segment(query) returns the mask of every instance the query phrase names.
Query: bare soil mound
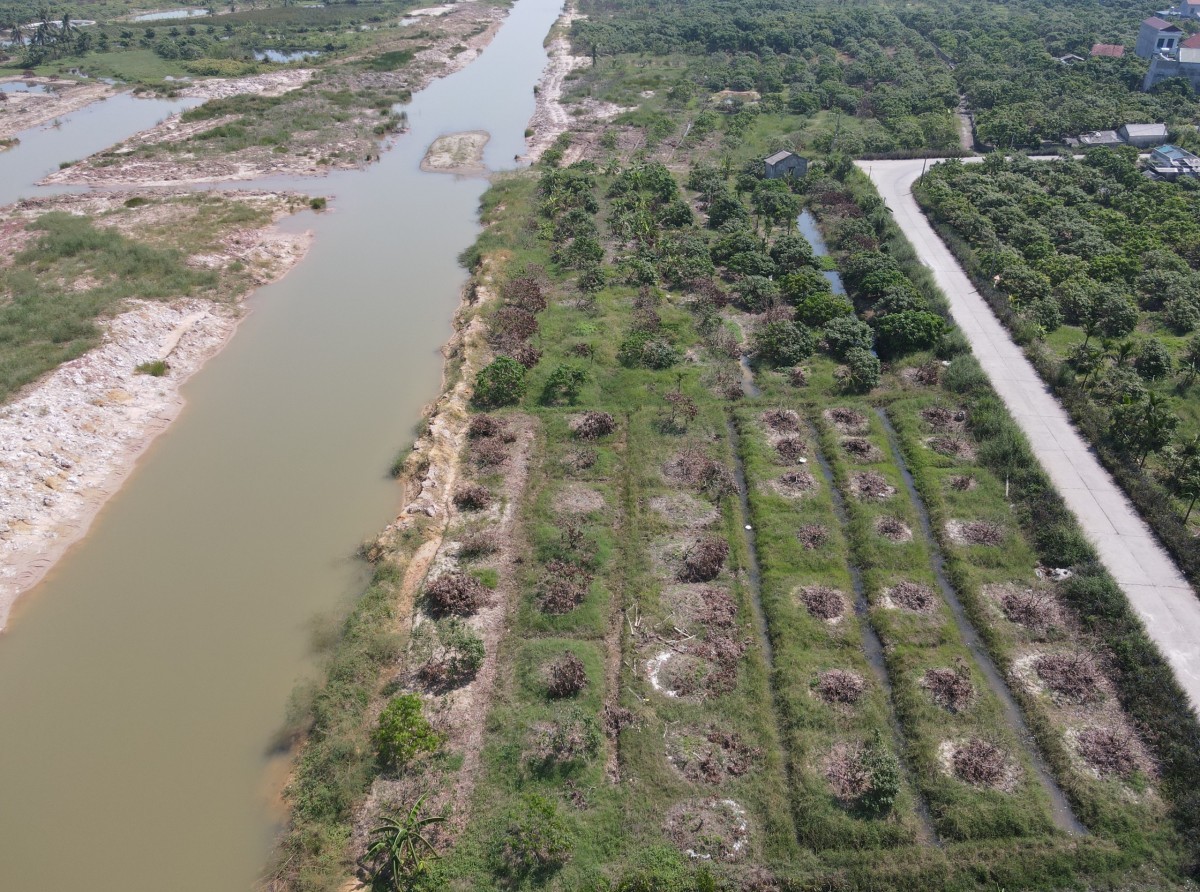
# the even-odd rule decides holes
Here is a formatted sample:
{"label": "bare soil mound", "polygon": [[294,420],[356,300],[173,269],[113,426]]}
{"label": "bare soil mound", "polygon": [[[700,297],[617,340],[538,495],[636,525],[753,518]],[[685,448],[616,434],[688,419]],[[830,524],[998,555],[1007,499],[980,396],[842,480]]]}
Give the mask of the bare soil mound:
{"label": "bare soil mound", "polygon": [[665,833],[685,856],[695,860],[730,863],[742,860],[749,854],[750,830],[746,810],[734,800],[712,798],[687,800],[669,809],[664,826]]}

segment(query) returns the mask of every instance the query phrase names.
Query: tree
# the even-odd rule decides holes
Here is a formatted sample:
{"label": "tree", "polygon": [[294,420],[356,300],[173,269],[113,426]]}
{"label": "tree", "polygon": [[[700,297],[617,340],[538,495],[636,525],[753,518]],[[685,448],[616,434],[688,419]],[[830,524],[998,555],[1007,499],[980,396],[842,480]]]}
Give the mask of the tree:
{"label": "tree", "polygon": [[410,887],[412,881],[427,871],[429,860],[439,857],[435,847],[426,834],[426,828],[445,821],[445,816],[421,816],[421,809],[428,794],[422,794],[405,814],[386,816],[371,832],[371,840],[367,852],[368,858],[379,862],[373,873],[374,881],[390,892],[399,892]]}
{"label": "tree", "polygon": [[876,326],[876,338],[877,348],[880,354],[887,357],[893,357],[933,347],[941,336],[945,328],[945,322],[940,316],[926,311],[907,311],[888,315],[880,318]]}
{"label": "tree", "polygon": [[1156,339],[1150,339],[1144,343],[1134,363],[1135,369],[1140,376],[1147,380],[1157,380],[1163,378],[1171,371],[1172,363],[1170,353],[1164,344]]}
{"label": "tree", "polygon": [[509,357],[501,356],[477,373],[473,400],[480,406],[486,408],[494,408],[518,402],[524,394],[526,370],[520,363]]}
{"label": "tree", "polygon": [[513,878],[522,878],[532,875],[536,876],[554,871],[571,859],[573,842],[566,824],[558,814],[554,801],[535,793],[526,793],[500,828],[492,850],[497,869]]}
{"label": "tree", "polygon": [[788,225],[797,218],[802,207],[801,199],[792,193],[786,182],[778,179],[760,181],[755,187],[751,199],[751,204],[757,215],[767,223],[768,233],[774,225]]}
{"label": "tree", "polygon": [[855,392],[864,393],[869,391],[879,384],[881,376],[881,365],[879,359],[868,350],[858,347],[854,347],[847,351],[845,358],[849,373],[847,379],[847,385]]}
{"label": "tree", "polygon": [[874,343],[874,333],[870,326],[851,315],[843,315],[830,320],[823,330],[823,338],[831,354],[836,357],[845,358],[850,350],[855,349],[870,350]]}
{"label": "tree", "polygon": [[761,326],[755,335],[753,345],[756,356],[765,363],[778,366],[790,366],[796,364],[813,353],[815,346],[814,339],[810,331],[805,327],[789,321],[773,321]]}
{"label": "tree", "polygon": [[1078,374],[1083,375],[1082,386],[1087,387],[1089,379],[1103,367],[1105,354],[1101,348],[1089,344],[1085,341],[1074,348],[1069,355],[1069,362]]}
{"label": "tree", "polygon": [[1106,288],[1100,295],[1080,308],[1080,323],[1085,333],[1085,345],[1095,333],[1108,338],[1118,338],[1128,336],[1136,326],[1138,317],[1137,307],[1125,296]]}
{"label": "tree", "polygon": [[373,734],[373,739],[381,764],[389,768],[402,768],[421,752],[435,752],[440,745],[443,737],[433,730],[424,716],[422,700],[418,695],[410,693],[394,697],[380,714],[378,725]]}
{"label": "tree", "polygon": [[561,365],[555,367],[547,379],[543,388],[542,397],[543,402],[549,404],[554,402],[561,398],[566,400],[570,404],[574,404],[582,387],[589,379],[589,375],[585,370],[572,365]]}
{"label": "tree", "polygon": [[1179,368],[1185,375],[1181,386],[1185,389],[1191,386],[1200,370],[1200,334],[1189,340],[1185,349],[1180,358]]}
{"label": "tree", "polygon": [[792,273],[804,268],[812,266],[814,262],[812,249],[806,239],[795,233],[788,232],[776,239],[770,248],[770,256],[777,266],[781,274]]}
{"label": "tree", "polygon": [[1179,418],[1162,396],[1150,392],[1142,402],[1127,401],[1113,409],[1110,419],[1110,429],[1113,438],[1121,447],[1136,455],[1139,467],[1143,467],[1149,454],[1161,450],[1168,445],[1179,424]]}
{"label": "tree", "polygon": [[854,309],[852,304],[844,297],[828,291],[813,291],[794,301],[797,320],[813,328],[821,328],[838,317],[853,317]]}

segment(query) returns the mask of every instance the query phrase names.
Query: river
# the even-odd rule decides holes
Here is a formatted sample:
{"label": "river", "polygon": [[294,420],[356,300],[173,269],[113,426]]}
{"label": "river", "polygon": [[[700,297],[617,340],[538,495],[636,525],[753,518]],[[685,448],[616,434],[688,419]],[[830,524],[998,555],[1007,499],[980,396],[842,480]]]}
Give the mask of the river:
{"label": "river", "polygon": [[[412,129],[371,168],[291,184],[311,194],[332,194],[331,211],[294,218],[287,224],[316,230],[312,252],[286,278],[251,297],[249,314],[229,346],[186,385],[187,409],[147,452],[124,487],[104,508],[89,534],[17,607],[0,645],[0,888],[118,892],[248,890],[261,870],[279,828],[275,794],[287,762],[268,754],[292,687],[314,673],[313,621],[343,613],[364,582],[365,568],[352,557],[358,543],[393,518],[399,494],[386,469],[439,386],[443,344],[465,275],[454,259],[477,233],[476,210],[486,181],[422,173],[418,165],[428,144],[441,133],[480,129],[492,132],[486,158],[493,169],[511,166],[534,106],[532,88],[547,60],[542,41],[561,9],[561,0],[519,0],[491,46],[468,68],[428,87],[407,108]],[[0,181],[12,182],[0,159]]]}

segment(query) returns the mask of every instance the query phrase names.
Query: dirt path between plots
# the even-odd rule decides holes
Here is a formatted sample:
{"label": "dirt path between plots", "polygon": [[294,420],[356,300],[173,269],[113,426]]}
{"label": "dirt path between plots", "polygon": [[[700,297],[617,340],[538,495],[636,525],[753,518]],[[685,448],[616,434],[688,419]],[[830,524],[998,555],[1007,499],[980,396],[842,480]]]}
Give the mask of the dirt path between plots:
{"label": "dirt path between plots", "polygon": [[1171,665],[1195,709],[1200,709],[1200,600],[1173,561],[1072,424],[1068,416],[928,222],[910,191],[924,164],[937,164],[941,159],[914,160],[857,162],[860,168],[869,175],[903,231],[949,300],[951,312],[996,390],[1030,442],[1034,453],[1097,550],[1101,560],[1122,588],[1150,635]]}
{"label": "dirt path between plots", "polygon": [[[33,587],[68,549],[85,535],[98,511],[129,475],[142,453],[183,409],[181,386],[231,339],[241,313],[235,304],[190,298],[169,301],[129,301],[128,309],[104,323],[102,345],[44,376],[0,409],[0,630],[19,596]],[[210,268],[238,260],[257,271],[250,289],[280,278],[306,254],[311,234],[286,234],[269,225],[262,228],[238,230],[224,240],[222,252],[192,257],[192,266]],[[30,238],[24,219],[59,207],[96,212],[106,205],[118,206],[128,195],[109,193],[103,196],[68,196],[22,204],[6,210],[8,223],[0,232],[0,256],[9,257]],[[135,372],[138,364],[164,360],[170,369],[160,377]],[[272,201],[284,196],[265,193],[240,195],[239,199]],[[285,200],[273,208],[274,220],[287,213]]]}

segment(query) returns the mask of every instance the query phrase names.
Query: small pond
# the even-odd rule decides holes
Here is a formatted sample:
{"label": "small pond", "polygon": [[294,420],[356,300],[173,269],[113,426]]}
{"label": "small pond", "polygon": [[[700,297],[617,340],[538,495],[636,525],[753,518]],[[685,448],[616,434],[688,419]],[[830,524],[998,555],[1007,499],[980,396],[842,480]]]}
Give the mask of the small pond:
{"label": "small pond", "polygon": [[15,82],[9,82],[0,84],[0,92],[9,93],[47,93],[51,91],[45,84],[34,84],[17,81]]}
{"label": "small pond", "polygon": [[207,9],[199,8],[192,8],[188,9],[181,9],[151,12],[142,14],[132,17],[132,21],[136,22],[180,19],[206,16],[209,14]]}

